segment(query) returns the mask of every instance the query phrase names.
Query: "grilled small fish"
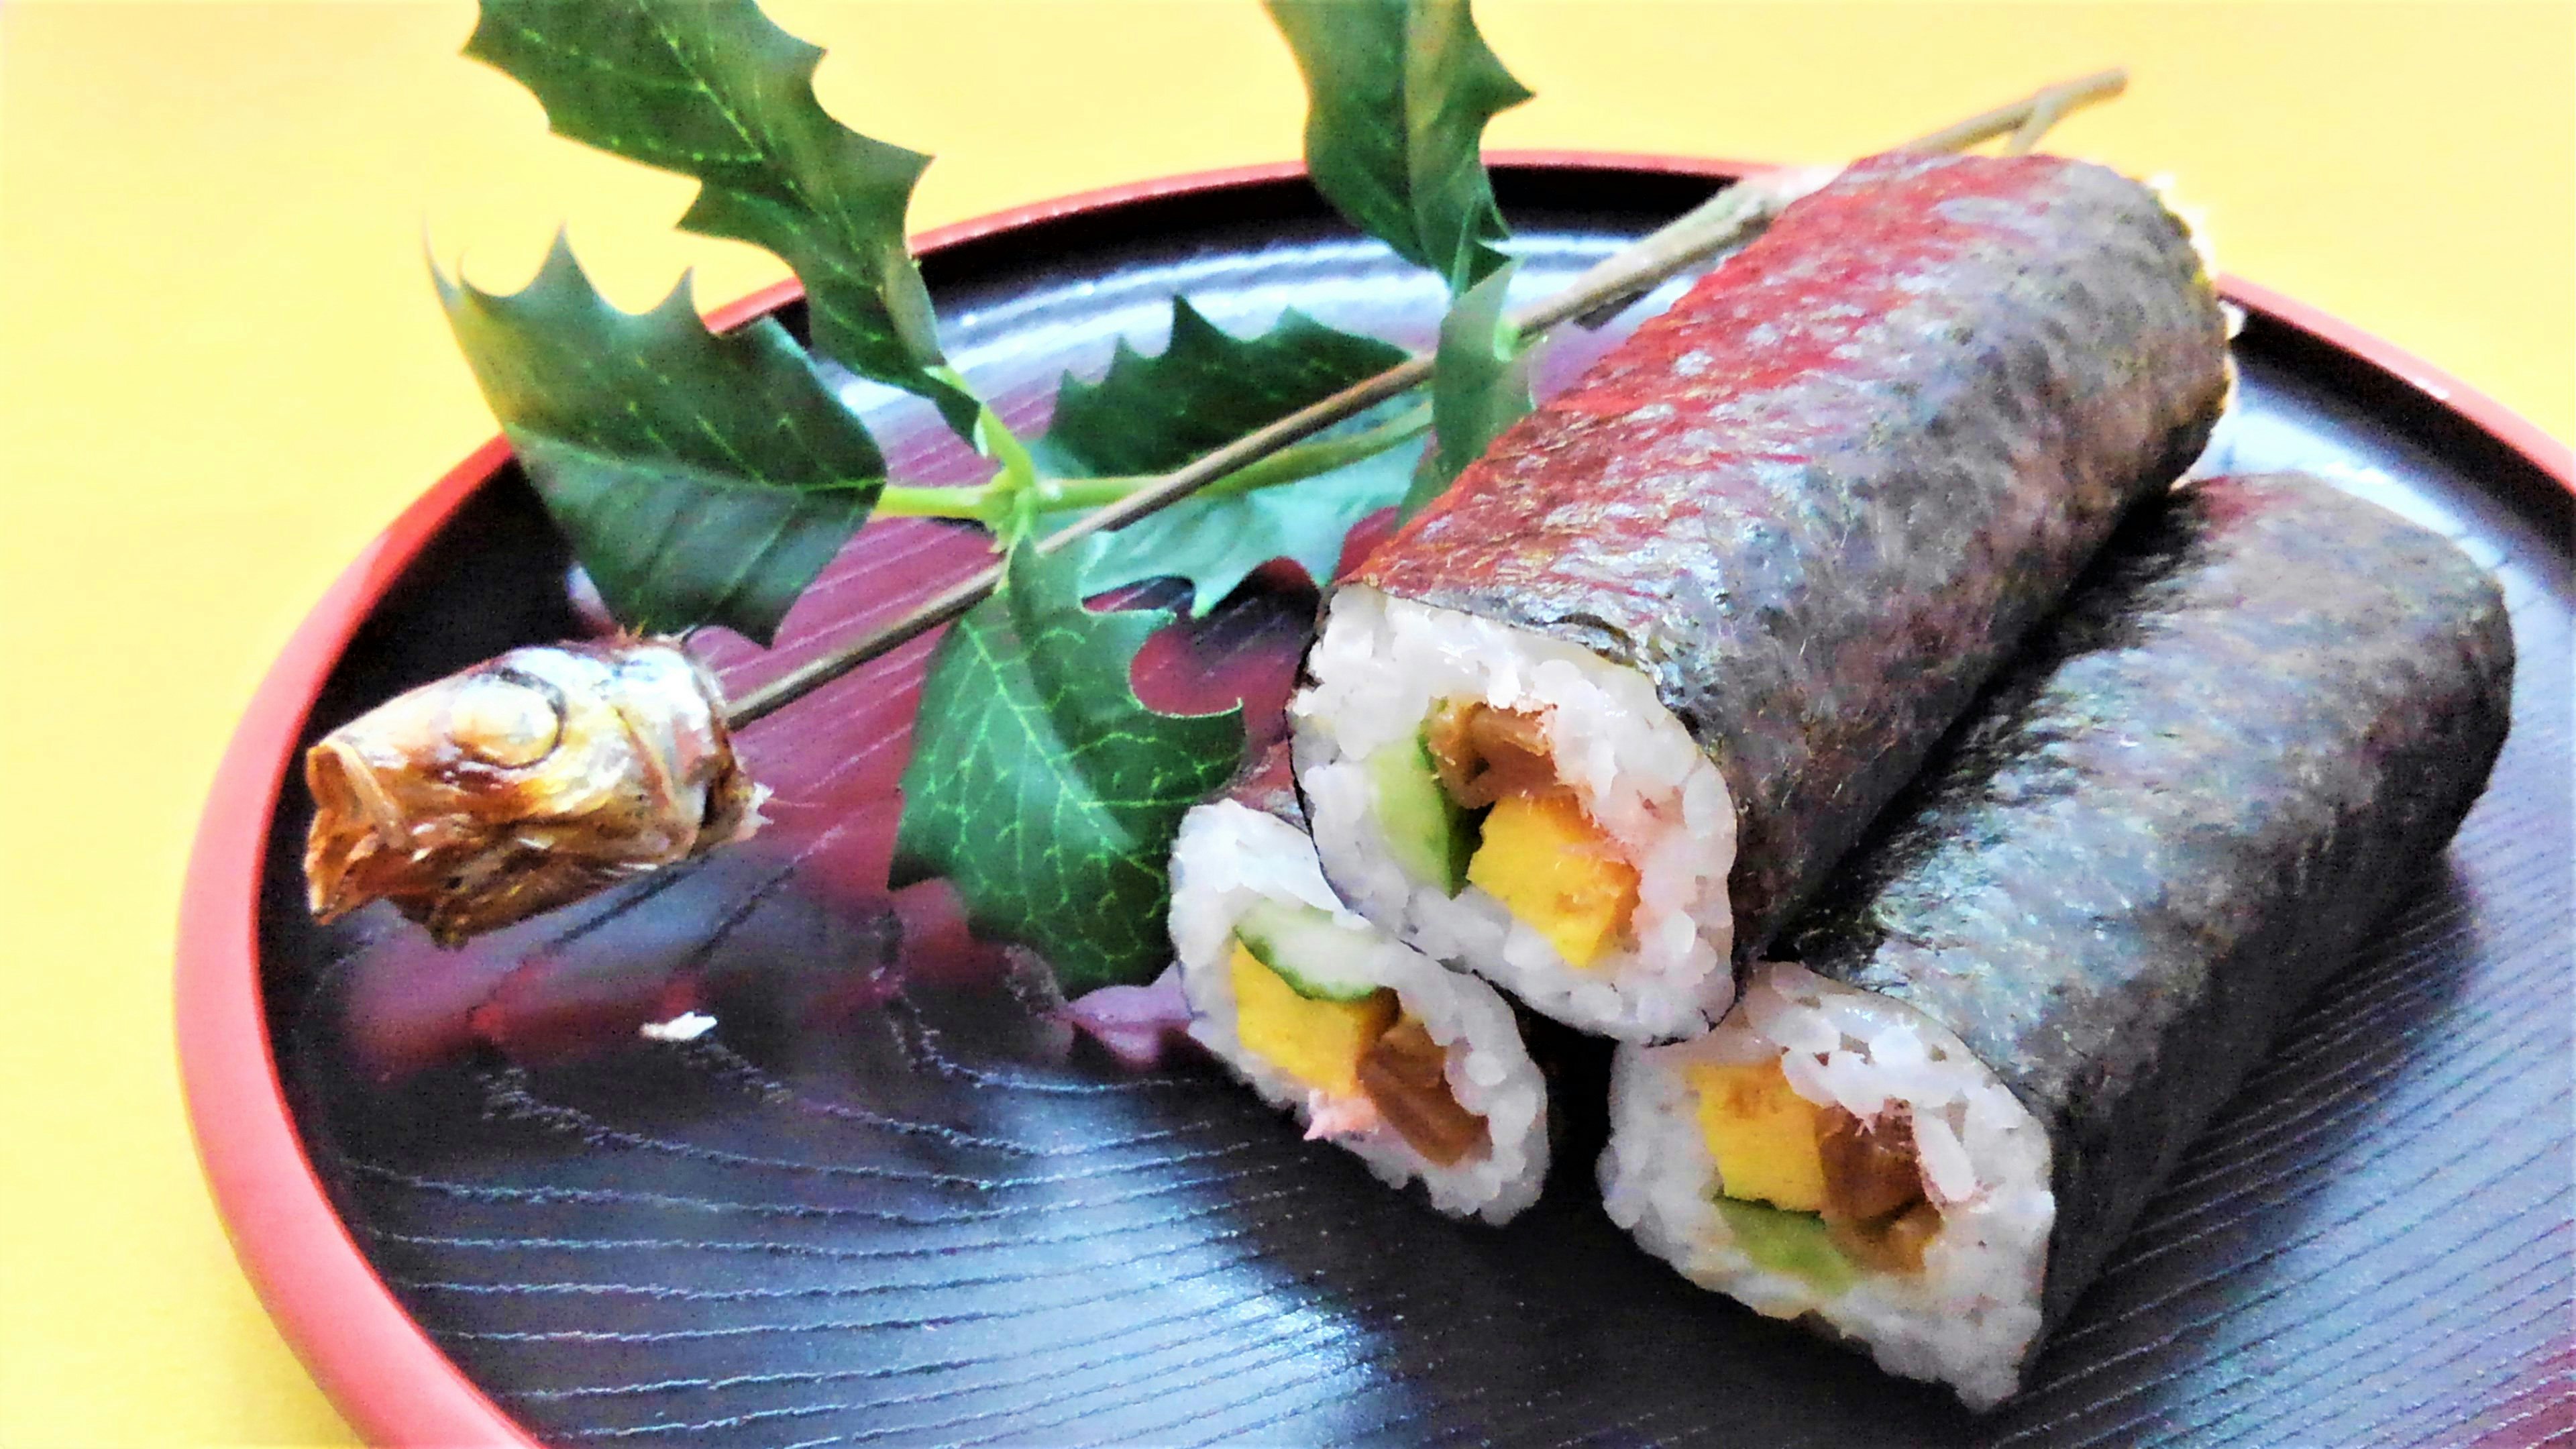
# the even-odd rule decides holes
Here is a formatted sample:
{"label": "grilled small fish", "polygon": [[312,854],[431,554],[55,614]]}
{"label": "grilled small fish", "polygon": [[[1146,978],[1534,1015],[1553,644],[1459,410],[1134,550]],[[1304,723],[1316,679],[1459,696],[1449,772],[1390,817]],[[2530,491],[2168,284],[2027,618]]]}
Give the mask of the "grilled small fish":
{"label": "grilled small fish", "polygon": [[762,823],[757,808],[767,792],[747,779],[734,756],[717,681],[670,640],[627,638],[520,648],[395,698],[329,734],[306,753],[306,781],[317,806],[304,860],[311,910],[327,922],[376,899],[387,899],[446,946],[568,903],[615,883],[746,837]]}

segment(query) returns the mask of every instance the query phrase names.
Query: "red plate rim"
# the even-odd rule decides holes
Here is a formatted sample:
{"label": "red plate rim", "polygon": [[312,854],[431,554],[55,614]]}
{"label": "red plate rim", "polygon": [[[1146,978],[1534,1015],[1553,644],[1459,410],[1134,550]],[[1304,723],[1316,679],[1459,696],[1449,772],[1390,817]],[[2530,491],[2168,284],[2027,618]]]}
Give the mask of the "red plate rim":
{"label": "red plate rim", "polygon": [[[201,1167],[244,1272],[281,1332],[333,1404],[368,1443],[384,1445],[538,1445],[444,1354],[380,1279],[337,1214],[303,1150],[276,1069],[261,999],[256,924],[269,821],[312,701],[359,623],[463,502],[510,458],[506,441],[497,436],[473,452],[398,516],[333,583],[296,630],[257,690],[221,761],[192,848],[180,906],[175,975],[176,1036],[185,1098]],[[2535,425],[2442,369],[2315,309],[2239,278],[2222,278],[2222,292],[2235,302],[2362,361],[2475,427],[2576,493],[2576,453]],[[923,255],[1039,222],[1156,199],[1277,181],[1304,174],[1301,164],[1284,162],[1201,172],[1083,192],[931,230],[913,241]],[[1583,151],[1498,151],[1494,163],[1526,169],[1613,170],[1731,180],[1754,168],[1738,162]],[[713,311],[711,324],[727,328],[796,300],[802,292],[792,278]]]}

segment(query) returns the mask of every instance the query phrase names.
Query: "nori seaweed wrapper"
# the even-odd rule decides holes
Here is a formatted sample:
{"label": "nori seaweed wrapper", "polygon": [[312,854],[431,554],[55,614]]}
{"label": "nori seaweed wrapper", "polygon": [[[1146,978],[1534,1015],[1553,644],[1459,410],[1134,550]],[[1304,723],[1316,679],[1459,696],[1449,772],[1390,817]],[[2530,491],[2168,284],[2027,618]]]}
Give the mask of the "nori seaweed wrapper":
{"label": "nori seaweed wrapper", "polygon": [[2350,955],[2393,901],[2426,885],[2429,866],[2481,790],[2507,729],[2514,647],[2496,585],[2448,541],[2308,477],[2270,475],[2198,482],[2124,528],[2062,616],[2050,622],[1782,944],[1812,972],[1906,1003],[1956,1033],[2049,1130],[2057,1208],[2043,1307],[2058,1322],[2184,1150],[2257,1060],[2291,1010]]}
{"label": "nori seaweed wrapper", "polygon": [[1357,584],[1571,642],[1641,671],[1720,769],[1737,808],[1738,852],[1730,880],[1737,960],[1749,960],[1893,796],[2028,628],[2053,606],[2129,505],[2172,482],[2204,446],[2228,388],[2224,318],[2184,228],[2146,188],[2099,167],[2050,157],[1986,158],[1891,154],[1853,164],[1516,427],[1356,572]]}

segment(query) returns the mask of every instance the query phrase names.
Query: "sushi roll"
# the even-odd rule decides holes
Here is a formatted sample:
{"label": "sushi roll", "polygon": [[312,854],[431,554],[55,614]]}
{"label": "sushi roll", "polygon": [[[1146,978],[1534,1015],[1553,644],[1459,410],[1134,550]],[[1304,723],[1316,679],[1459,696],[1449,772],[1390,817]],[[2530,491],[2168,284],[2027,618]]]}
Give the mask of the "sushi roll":
{"label": "sushi roll", "polygon": [[1486,983],[1441,966],[1345,909],[1325,881],[1298,811],[1283,746],[1256,765],[1228,795],[1193,809],[1183,820],[1172,859],[1171,930],[1191,1019],[1189,1033],[1274,1106],[1293,1111],[1314,1137],[1345,1147],[1390,1185],[1420,1181],[1438,1211],[1502,1224],[1538,1198],[1549,1163],[1547,1088],[1509,1004]]}
{"label": "sushi roll", "polygon": [[2027,629],[2051,608],[2131,504],[2167,486],[2202,449],[2229,388],[2224,316],[2188,233],[2148,189],[2090,164],[2054,159],[1895,155],[1865,160],[1782,212],[1773,226],[1498,443],[1336,590],[1292,712],[1297,771],[1327,875],[1357,910],[1432,955],[1462,962],[1559,1022],[1634,1041],[1703,1033],[1732,999],[1734,964],[1751,959],[1905,781]]}
{"label": "sushi roll", "polygon": [[1778,1318],[1813,1316],[1899,1374],[1943,1382],[1978,1409],[2011,1395],[2046,1327],[2060,1321],[2179,1158],[2298,1004],[2422,878],[2484,784],[2507,727],[2514,650],[2494,583],[2444,539],[2310,479],[2276,474],[2197,483],[2125,528],[2095,573],[1783,941],[1785,960],[1761,966],[1719,1029],[1690,1043],[1619,1049],[1611,1086],[1612,1139],[1599,1168],[1609,1215],[1691,1279]]}

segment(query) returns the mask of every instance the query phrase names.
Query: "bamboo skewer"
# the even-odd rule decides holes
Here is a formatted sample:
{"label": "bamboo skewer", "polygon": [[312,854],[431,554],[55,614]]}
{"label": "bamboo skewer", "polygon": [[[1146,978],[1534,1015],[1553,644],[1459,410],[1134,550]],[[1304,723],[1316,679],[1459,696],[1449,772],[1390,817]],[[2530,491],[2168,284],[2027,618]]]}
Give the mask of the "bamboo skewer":
{"label": "bamboo skewer", "polygon": [[[1571,320],[1600,321],[1678,273],[1750,235],[1778,208],[1777,196],[1756,179],[1728,187],[1708,201],[1585,271],[1563,290],[1507,314],[1506,322],[1525,337]],[[1049,536],[1034,546],[1047,553],[1153,513],[1238,470],[1428,381],[1433,357],[1423,353],[1233,441]],[[862,665],[966,613],[995,590],[1002,576],[998,564],[953,585],[900,618],[747,692],[727,708],[726,724],[736,730],[761,719]],[[2022,100],[1962,119],[1895,148],[1926,152],[1958,151],[2003,136],[2012,155],[2027,152],[2066,114],[2117,95],[2126,87],[2126,73],[2115,68],[2042,89]]]}

